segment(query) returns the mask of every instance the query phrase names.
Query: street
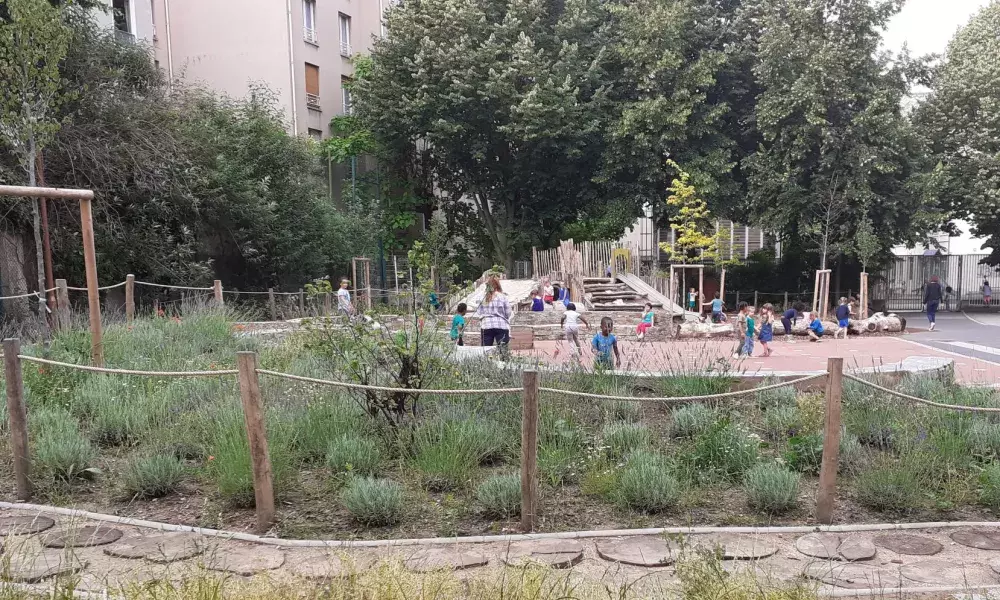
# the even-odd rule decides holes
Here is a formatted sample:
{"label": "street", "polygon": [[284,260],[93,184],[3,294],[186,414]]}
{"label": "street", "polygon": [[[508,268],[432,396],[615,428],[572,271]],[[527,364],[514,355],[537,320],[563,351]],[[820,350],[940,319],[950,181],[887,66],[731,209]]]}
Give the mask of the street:
{"label": "street", "polygon": [[907,331],[911,333],[905,339],[941,350],[1000,364],[1000,313],[970,313],[952,312],[946,313],[938,312],[937,317],[937,326],[935,331],[927,331],[928,324],[925,313],[899,313],[907,319]]}

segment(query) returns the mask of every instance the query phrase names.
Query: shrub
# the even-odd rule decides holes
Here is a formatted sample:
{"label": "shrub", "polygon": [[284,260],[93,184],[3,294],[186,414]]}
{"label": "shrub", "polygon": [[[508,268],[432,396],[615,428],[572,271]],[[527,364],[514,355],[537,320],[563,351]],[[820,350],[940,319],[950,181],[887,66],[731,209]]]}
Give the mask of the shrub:
{"label": "shrub", "polygon": [[741,425],[721,423],[712,428],[697,439],[693,455],[695,466],[708,476],[719,475],[732,480],[737,480],[752,466],[757,462],[759,451],[759,439]]}
{"label": "shrub", "polygon": [[901,465],[885,464],[872,470],[861,473],[857,478],[855,484],[855,493],[857,501],[861,504],[874,510],[885,512],[895,511],[899,512],[913,509],[919,507],[921,497],[924,491],[919,475],[914,470]]}
{"label": "shrub", "polygon": [[776,463],[760,463],[748,470],[744,477],[744,488],[748,496],[748,503],[754,508],[770,513],[779,513],[796,506],[799,487],[800,475]]}
{"label": "shrub", "polygon": [[35,440],[33,459],[39,469],[57,479],[68,481],[84,476],[91,472],[96,456],[96,452],[87,439],[81,434],[74,418],[64,409],[51,408],[38,411],[29,421]]}
{"label": "shrub", "polygon": [[763,425],[766,437],[772,440],[782,440],[795,435],[799,419],[798,408],[794,405],[783,405],[770,408],[764,413]]}
{"label": "shrub", "polygon": [[521,485],[519,474],[514,474],[494,475],[488,478],[477,487],[475,494],[476,499],[484,514],[490,517],[505,519],[520,513]]}
{"label": "shrub", "polygon": [[645,425],[632,423],[613,423],[604,427],[602,434],[603,443],[609,456],[615,460],[623,457],[635,450],[644,448],[651,443],[651,432]]}
{"label": "shrub", "polygon": [[979,499],[980,503],[995,511],[1000,510],[1000,464],[993,463],[986,466],[981,473],[979,479],[980,488],[979,493]]}
{"label": "shrub", "polygon": [[365,477],[356,477],[350,479],[341,494],[342,503],[356,521],[369,526],[382,526],[395,524],[400,520],[404,506],[404,491],[400,484],[391,480]]}
{"label": "shrub", "polygon": [[718,419],[717,411],[702,403],[695,403],[677,408],[671,411],[672,420],[671,433],[674,437],[694,437],[708,430]]}
{"label": "shrub", "polygon": [[848,431],[856,435],[862,444],[882,450],[892,449],[898,438],[898,426],[895,410],[877,398],[851,405],[847,405],[844,418]]}
{"label": "shrub", "polygon": [[789,441],[789,450],[784,454],[785,459],[791,467],[804,473],[815,474],[819,472],[822,461],[824,438],[818,433],[792,437]]}
{"label": "shrub", "polygon": [[[797,396],[797,392],[793,385],[783,387],[769,390],[759,391],[755,394],[756,403],[762,410],[766,410],[778,407],[795,407]],[[765,387],[781,383],[777,378],[767,377],[756,387]]]}
{"label": "shrub", "polygon": [[350,433],[346,433],[329,442],[326,457],[326,464],[334,474],[346,473],[372,476],[377,474],[381,465],[382,455],[379,445],[375,440]]}
{"label": "shrub", "polygon": [[[228,408],[216,415],[212,426],[212,440],[209,450],[209,475],[215,483],[223,500],[234,507],[243,508],[254,507],[255,500],[249,444],[242,415],[234,408]],[[278,411],[270,411],[267,417],[268,427],[268,448],[275,491],[280,493],[294,473],[291,446],[294,436],[288,421]]]}
{"label": "shrub", "polygon": [[972,423],[967,433],[970,448],[975,455],[982,458],[1000,458],[1000,424],[990,422],[982,420],[977,420]]}
{"label": "shrub", "polygon": [[357,435],[365,430],[366,422],[362,419],[357,406],[340,397],[322,398],[318,401],[309,403],[295,420],[295,440],[294,447],[302,461],[313,462],[327,458],[331,441],[347,434]]}
{"label": "shrub", "polygon": [[674,506],[680,496],[681,486],[677,479],[671,474],[668,464],[662,455],[641,450],[630,455],[628,461],[619,474],[616,494],[619,504],[630,509],[650,513],[664,511]]}
{"label": "shrub", "polygon": [[869,458],[868,453],[857,437],[844,431],[842,433],[839,448],[839,458],[838,465],[840,473],[849,474],[858,474],[864,467]]}
{"label": "shrub", "polygon": [[477,465],[476,457],[465,448],[451,446],[444,443],[422,446],[413,458],[413,463],[420,473],[424,486],[431,491],[444,491],[456,489],[465,484],[470,478]]}
{"label": "shrub", "polygon": [[137,396],[125,397],[120,395],[101,399],[94,404],[94,411],[90,424],[91,439],[96,443],[107,446],[114,446],[126,444],[133,444],[141,440],[157,425],[166,425],[168,410],[161,395],[154,393],[149,396]]}
{"label": "shrub", "polygon": [[642,408],[641,403],[637,402],[620,400],[604,402],[604,417],[606,424],[617,421],[631,423],[639,422],[642,417]]}
{"label": "shrub", "polygon": [[577,448],[554,446],[540,446],[537,457],[539,473],[553,486],[576,483],[579,479],[581,466],[580,461],[580,452]]}
{"label": "shrub", "polygon": [[129,497],[150,498],[157,498],[162,497],[176,490],[184,475],[184,466],[175,456],[167,455],[155,455],[157,456],[142,457],[131,460],[126,467],[122,477],[124,491]]}
{"label": "shrub", "polygon": [[825,422],[825,400],[823,394],[811,393],[797,395],[796,401],[798,420],[798,433],[817,433],[821,431]]}

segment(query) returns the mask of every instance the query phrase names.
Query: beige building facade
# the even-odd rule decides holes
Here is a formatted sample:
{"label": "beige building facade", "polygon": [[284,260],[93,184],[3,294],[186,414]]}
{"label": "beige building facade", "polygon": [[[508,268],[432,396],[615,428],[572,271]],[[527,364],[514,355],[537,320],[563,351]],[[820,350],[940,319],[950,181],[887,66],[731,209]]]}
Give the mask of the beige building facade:
{"label": "beige building facade", "polygon": [[318,138],[328,136],[330,118],[351,112],[350,97],[345,85],[353,75],[353,55],[368,52],[375,36],[382,34],[382,15],[390,0],[105,0],[112,9],[100,17],[101,23],[115,28],[123,38],[149,44],[159,66],[171,80],[200,85],[234,97],[245,97],[252,85],[263,84],[277,94],[291,130]]}

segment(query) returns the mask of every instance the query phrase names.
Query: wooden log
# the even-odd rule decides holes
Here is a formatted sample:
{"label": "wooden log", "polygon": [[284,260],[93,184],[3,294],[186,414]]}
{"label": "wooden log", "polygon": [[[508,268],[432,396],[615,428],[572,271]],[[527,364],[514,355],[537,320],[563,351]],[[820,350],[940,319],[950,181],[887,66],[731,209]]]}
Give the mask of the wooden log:
{"label": "wooden log", "polygon": [[11,446],[17,497],[20,501],[29,501],[33,492],[30,477],[30,462],[27,426],[21,361],[19,357],[20,343],[18,339],[7,339],[3,341],[7,404]]}
{"label": "wooden log", "polygon": [[529,533],[533,531],[537,523],[538,509],[538,476],[537,463],[539,408],[538,403],[539,387],[538,372],[533,370],[525,370],[523,374],[522,413],[521,491],[521,528],[524,533]]}
{"label": "wooden log", "polygon": [[56,314],[56,325],[58,330],[67,330],[71,328],[71,316],[68,287],[67,280],[59,278],[56,282],[57,291]]}
{"label": "wooden log", "polygon": [[263,534],[270,530],[275,520],[275,512],[272,471],[267,442],[265,416],[259,385],[257,370],[258,366],[258,358],[256,352],[237,352],[238,375],[246,429],[249,445],[255,496],[256,518],[256,530],[258,534]]}
{"label": "wooden log", "polygon": [[816,520],[822,524],[831,524],[833,520],[833,512],[836,493],[836,480],[840,448],[841,426],[841,404],[843,369],[844,358],[830,357],[828,361],[828,371],[825,395],[826,404],[823,449],[818,493],[816,507]]}
{"label": "wooden log", "polygon": [[736,334],[731,324],[720,324],[693,322],[683,322],[676,325],[675,333],[677,337],[682,339],[703,338],[719,338],[736,337]]}
{"label": "wooden log", "polygon": [[127,324],[130,325],[133,323],[135,316],[135,276],[132,274],[128,274],[126,280],[126,312]]}
{"label": "wooden log", "polygon": [[91,338],[91,361],[93,366],[104,367],[103,332],[98,280],[91,200],[84,197],[80,202],[82,239],[84,256]]}
{"label": "wooden log", "polygon": [[273,288],[268,288],[268,302],[271,321],[277,321],[278,319],[277,311],[276,300]]}

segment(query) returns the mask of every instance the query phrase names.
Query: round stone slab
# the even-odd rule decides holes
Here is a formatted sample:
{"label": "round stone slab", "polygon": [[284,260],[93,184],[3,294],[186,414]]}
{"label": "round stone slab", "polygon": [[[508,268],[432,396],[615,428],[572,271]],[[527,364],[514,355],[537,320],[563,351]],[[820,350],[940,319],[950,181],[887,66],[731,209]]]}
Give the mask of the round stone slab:
{"label": "round stone slab", "polygon": [[6,516],[0,517],[0,536],[17,535],[25,535],[37,533],[45,531],[54,526],[54,520],[48,517],[38,515],[36,516]]}
{"label": "round stone slab", "polygon": [[597,546],[597,553],[603,559],[613,562],[644,567],[656,567],[669,565],[675,562],[678,550],[675,544],[659,537],[634,537],[620,540],[608,541],[598,541]]}
{"label": "round stone slab", "polygon": [[834,533],[821,532],[807,534],[797,539],[795,543],[795,547],[799,552],[808,556],[825,559],[839,559],[838,550],[841,543],[841,537]]}
{"label": "round stone slab", "polygon": [[968,583],[968,569],[961,563],[957,563],[941,560],[927,560],[901,566],[899,571],[902,577],[911,581],[928,584],[939,585],[958,585]]}
{"label": "round stone slab", "polygon": [[417,573],[425,573],[443,570],[460,570],[488,565],[488,560],[482,553],[474,552],[459,552],[454,549],[442,549],[430,549],[416,554],[405,560],[404,564],[407,569]]}
{"label": "round stone slab", "polygon": [[951,539],[957,543],[965,546],[978,549],[995,551],[1000,549],[1000,531],[983,529],[975,529],[971,530],[966,530],[956,531],[950,534]]}
{"label": "round stone slab", "polygon": [[76,528],[67,528],[47,533],[40,538],[40,542],[44,546],[52,548],[85,547],[105,545],[116,541],[121,538],[123,534],[121,530],[101,525]]}
{"label": "round stone slab", "polygon": [[693,543],[697,546],[703,547],[713,552],[720,552],[722,560],[754,560],[766,558],[773,555],[777,552],[777,547],[763,538],[749,535],[727,534],[722,534],[693,538]]}
{"label": "round stone slab", "polygon": [[327,552],[322,552],[305,556],[297,555],[287,568],[293,574],[307,579],[325,581],[343,578],[363,571],[371,566],[372,561],[363,559],[345,560],[335,553]]}
{"label": "round stone slab", "polygon": [[573,540],[550,540],[552,541],[520,542],[511,545],[507,553],[502,559],[505,564],[512,566],[521,566],[526,562],[532,563],[559,569],[572,567],[582,561],[584,548],[580,542]]}
{"label": "round stone slab", "polygon": [[46,550],[39,553],[11,557],[9,567],[5,568],[5,575],[9,575],[9,580],[14,582],[35,583],[49,578],[76,573],[85,568],[87,564],[72,556],[66,556],[64,552],[53,550]]}
{"label": "round stone slab", "polygon": [[865,589],[872,588],[876,589],[890,586],[892,578],[885,573],[874,567],[860,564],[848,563],[812,562],[802,571],[805,576],[833,586],[850,589]]}
{"label": "round stone slab", "polygon": [[915,535],[905,534],[886,534],[877,536],[874,539],[875,545],[903,555],[932,555],[941,551],[943,547],[940,543],[930,538]]}
{"label": "round stone slab", "polygon": [[876,553],[876,548],[873,542],[866,537],[858,536],[852,536],[842,541],[838,549],[838,553],[844,560],[853,562],[854,561],[867,560],[873,558]]}
{"label": "round stone slab", "polygon": [[198,538],[187,534],[170,534],[141,536],[128,539],[119,544],[104,549],[104,553],[110,556],[131,559],[143,559],[160,564],[166,564],[194,557],[202,553],[203,549],[198,542]]}
{"label": "round stone slab", "polygon": [[262,571],[278,569],[285,563],[285,552],[276,548],[267,546],[249,546],[221,545],[214,549],[212,554],[206,561],[206,567],[211,570],[227,572],[243,576],[251,576]]}

